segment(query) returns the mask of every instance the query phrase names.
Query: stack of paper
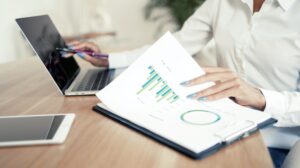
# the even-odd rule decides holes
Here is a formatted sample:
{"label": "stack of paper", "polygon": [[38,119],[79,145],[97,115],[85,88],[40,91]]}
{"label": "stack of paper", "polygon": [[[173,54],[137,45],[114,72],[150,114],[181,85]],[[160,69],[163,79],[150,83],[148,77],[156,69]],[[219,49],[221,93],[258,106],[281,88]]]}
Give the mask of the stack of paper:
{"label": "stack of paper", "polygon": [[186,98],[187,95],[199,91],[212,85],[212,83],[190,87],[181,86],[180,83],[200,76],[205,73],[201,68],[178,42],[169,32],[159,40],[124,72],[110,84],[97,94],[98,98],[115,114],[130,121],[159,135],[196,153],[204,151],[217,144],[229,141],[237,134],[241,132],[246,132],[257,127],[257,124],[261,123],[271,118],[271,115],[240,106],[228,99],[224,99],[212,102],[201,102]]}

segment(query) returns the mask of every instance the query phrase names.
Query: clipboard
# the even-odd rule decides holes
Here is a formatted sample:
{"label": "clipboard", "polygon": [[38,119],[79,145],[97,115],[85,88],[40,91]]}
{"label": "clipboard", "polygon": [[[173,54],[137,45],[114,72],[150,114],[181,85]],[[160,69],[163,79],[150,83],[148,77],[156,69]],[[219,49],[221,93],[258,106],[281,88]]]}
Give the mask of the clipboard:
{"label": "clipboard", "polygon": [[154,140],[175,150],[187,156],[196,160],[202,159],[215,153],[221,149],[237,141],[249,136],[250,135],[261,129],[271,125],[277,122],[277,120],[273,118],[271,118],[261,123],[255,125],[255,126],[251,125],[251,126],[241,130],[236,131],[228,136],[223,138],[223,140],[219,143],[205,150],[198,153],[196,153],[188,149],[183,146],[176,143],[164,137],[159,135],[154,132],[149,130],[134,123],[124,118],[119,116],[108,110],[97,105],[93,107],[94,111],[100,114],[102,114],[127,127],[148,137]]}

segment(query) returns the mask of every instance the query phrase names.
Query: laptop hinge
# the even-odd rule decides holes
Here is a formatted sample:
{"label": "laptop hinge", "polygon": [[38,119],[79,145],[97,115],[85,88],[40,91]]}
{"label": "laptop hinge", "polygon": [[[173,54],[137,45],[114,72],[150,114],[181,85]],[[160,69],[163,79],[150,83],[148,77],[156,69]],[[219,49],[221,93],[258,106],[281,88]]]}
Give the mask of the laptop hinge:
{"label": "laptop hinge", "polygon": [[80,66],[78,69],[74,74],[71,79],[70,79],[62,90],[62,91],[65,95],[65,92],[71,85],[78,75],[80,73],[81,69]]}

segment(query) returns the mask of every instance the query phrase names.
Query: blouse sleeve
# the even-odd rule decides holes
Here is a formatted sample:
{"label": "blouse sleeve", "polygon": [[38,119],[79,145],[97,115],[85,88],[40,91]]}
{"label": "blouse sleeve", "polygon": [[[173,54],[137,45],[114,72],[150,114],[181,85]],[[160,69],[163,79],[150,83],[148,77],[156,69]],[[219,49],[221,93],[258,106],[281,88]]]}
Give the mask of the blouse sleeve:
{"label": "blouse sleeve", "polygon": [[[176,38],[191,55],[193,55],[198,52],[212,39],[213,35],[212,30],[213,16],[213,12],[217,5],[215,5],[217,0],[206,0],[196,11],[185,23],[181,30],[174,34]],[[112,68],[126,67],[136,60],[140,55],[144,53],[149,46],[145,46],[135,50],[117,53],[111,53],[109,57],[109,67]]]}
{"label": "blouse sleeve", "polygon": [[300,88],[300,81],[299,79],[298,86],[298,90],[294,92],[289,92],[285,91],[281,92],[269,90],[262,89],[262,91],[265,97],[266,101],[266,107],[264,111],[271,114],[274,118],[278,120],[278,123],[275,124],[275,126],[280,127],[291,127],[300,126]]}

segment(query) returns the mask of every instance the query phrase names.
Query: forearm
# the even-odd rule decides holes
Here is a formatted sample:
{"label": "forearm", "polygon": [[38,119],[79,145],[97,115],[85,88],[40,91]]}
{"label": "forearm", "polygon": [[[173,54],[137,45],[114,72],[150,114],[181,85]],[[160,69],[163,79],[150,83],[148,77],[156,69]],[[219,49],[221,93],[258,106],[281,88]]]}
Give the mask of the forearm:
{"label": "forearm", "polygon": [[132,63],[148,49],[149,47],[147,44],[146,46],[133,50],[123,52],[115,53],[110,53],[109,56],[108,65],[109,63],[109,68],[120,68],[129,66]]}

